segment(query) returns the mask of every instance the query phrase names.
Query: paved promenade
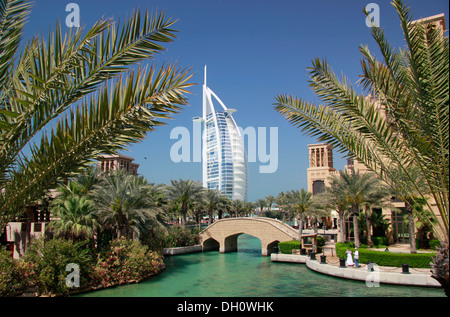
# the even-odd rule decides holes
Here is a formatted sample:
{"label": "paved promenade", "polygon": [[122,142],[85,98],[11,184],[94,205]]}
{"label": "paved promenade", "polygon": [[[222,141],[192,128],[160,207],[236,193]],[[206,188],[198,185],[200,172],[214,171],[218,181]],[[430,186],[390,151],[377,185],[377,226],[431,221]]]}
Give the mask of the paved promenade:
{"label": "paved promenade", "polygon": [[[281,262],[302,263],[312,270],[320,273],[342,278],[364,281],[367,283],[379,283],[416,286],[435,287],[442,287],[437,281],[431,277],[430,269],[420,268],[421,269],[409,268],[409,274],[402,273],[402,267],[384,267],[375,265],[371,267],[373,271],[369,269],[367,264],[360,264],[359,268],[351,267],[340,267],[340,262],[335,253],[331,253],[332,249],[330,248],[325,250],[326,260],[327,264],[322,264],[320,260],[320,254],[315,255],[317,260],[311,260],[309,256],[286,254],[271,254],[271,260]],[[402,246],[399,247],[393,246],[389,248],[394,252],[409,252]]]}

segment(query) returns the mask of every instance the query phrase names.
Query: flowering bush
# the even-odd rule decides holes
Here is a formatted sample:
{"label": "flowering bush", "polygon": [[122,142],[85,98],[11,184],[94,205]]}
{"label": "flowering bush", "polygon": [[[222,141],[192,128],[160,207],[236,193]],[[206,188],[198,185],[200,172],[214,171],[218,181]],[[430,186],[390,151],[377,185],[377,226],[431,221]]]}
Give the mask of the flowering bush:
{"label": "flowering bush", "polygon": [[70,290],[66,283],[66,278],[71,273],[66,271],[67,264],[72,263],[77,264],[79,268],[80,288],[88,285],[91,281],[89,272],[94,263],[94,259],[90,253],[90,249],[86,247],[87,242],[73,242],[72,240],[58,239],[53,239],[46,241],[43,239],[38,239],[32,241],[21,263],[23,277],[27,280],[28,286],[35,286],[37,294],[44,295],[55,296],[68,295]]}
{"label": "flowering bush", "polygon": [[199,244],[200,238],[198,234],[190,229],[177,226],[172,226],[169,235],[165,237],[164,246],[168,248],[173,247],[179,247],[190,246],[194,245]]}
{"label": "flowering bush", "polygon": [[138,241],[129,240],[122,237],[122,238],[111,241],[109,252],[99,254],[97,263],[93,270],[93,278],[97,284],[101,284],[105,287],[116,285],[126,284],[140,281],[158,273],[160,271],[165,268],[162,256],[157,253],[152,252]]}
{"label": "flowering bush", "polygon": [[28,270],[28,266],[23,264],[23,262],[15,260],[11,257],[10,252],[4,249],[0,248],[0,296],[3,297],[10,296],[14,296],[19,293],[25,290],[28,286],[28,280],[29,272],[34,273],[32,266]]}

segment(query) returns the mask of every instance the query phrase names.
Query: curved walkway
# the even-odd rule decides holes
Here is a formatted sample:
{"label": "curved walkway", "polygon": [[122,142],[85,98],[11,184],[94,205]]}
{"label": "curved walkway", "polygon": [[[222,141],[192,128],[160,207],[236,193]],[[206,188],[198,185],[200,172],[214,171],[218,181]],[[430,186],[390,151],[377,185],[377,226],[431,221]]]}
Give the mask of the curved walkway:
{"label": "curved walkway", "polygon": [[320,260],[321,253],[316,255],[316,260],[311,260],[309,256],[302,255],[282,254],[271,254],[271,261],[298,263],[303,263],[310,269],[319,273],[342,278],[364,281],[368,287],[374,286],[376,287],[379,283],[416,286],[433,287],[441,287],[440,283],[431,277],[430,269],[420,268],[421,269],[409,268],[409,273],[402,273],[402,268],[398,267],[386,267],[374,265],[370,268],[374,271],[369,270],[368,264],[360,264],[360,268],[350,267],[340,267],[339,257],[326,255],[326,264],[322,264]]}

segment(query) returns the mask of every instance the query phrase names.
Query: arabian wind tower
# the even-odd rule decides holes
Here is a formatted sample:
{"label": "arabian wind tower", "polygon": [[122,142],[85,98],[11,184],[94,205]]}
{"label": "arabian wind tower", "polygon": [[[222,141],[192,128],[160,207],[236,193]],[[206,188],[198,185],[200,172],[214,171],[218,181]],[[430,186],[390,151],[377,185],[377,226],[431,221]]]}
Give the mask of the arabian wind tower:
{"label": "arabian wind tower", "polygon": [[[202,147],[203,187],[221,191],[223,195],[227,196],[232,199],[246,201],[247,195],[247,159],[244,147],[244,139],[232,115],[237,110],[227,108],[217,95],[206,85],[206,67],[205,65],[204,75],[203,94],[203,114],[202,118],[197,117],[193,120],[203,122]],[[215,108],[213,98],[218,103]]]}

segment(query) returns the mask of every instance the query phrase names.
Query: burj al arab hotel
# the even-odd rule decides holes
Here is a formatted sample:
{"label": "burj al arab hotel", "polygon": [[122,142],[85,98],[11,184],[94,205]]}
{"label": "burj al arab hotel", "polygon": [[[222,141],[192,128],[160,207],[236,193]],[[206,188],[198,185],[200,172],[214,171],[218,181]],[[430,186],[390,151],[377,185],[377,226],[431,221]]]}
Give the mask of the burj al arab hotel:
{"label": "burj al arab hotel", "polygon": [[[244,147],[244,139],[232,115],[237,110],[227,108],[217,95],[206,85],[206,65],[204,72],[203,97],[203,114],[202,118],[197,117],[193,119],[203,122],[202,145],[203,184],[204,188],[219,190],[226,196],[234,200],[241,200],[246,201],[247,195],[247,159]],[[214,98],[216,105],[212,102]]]}

